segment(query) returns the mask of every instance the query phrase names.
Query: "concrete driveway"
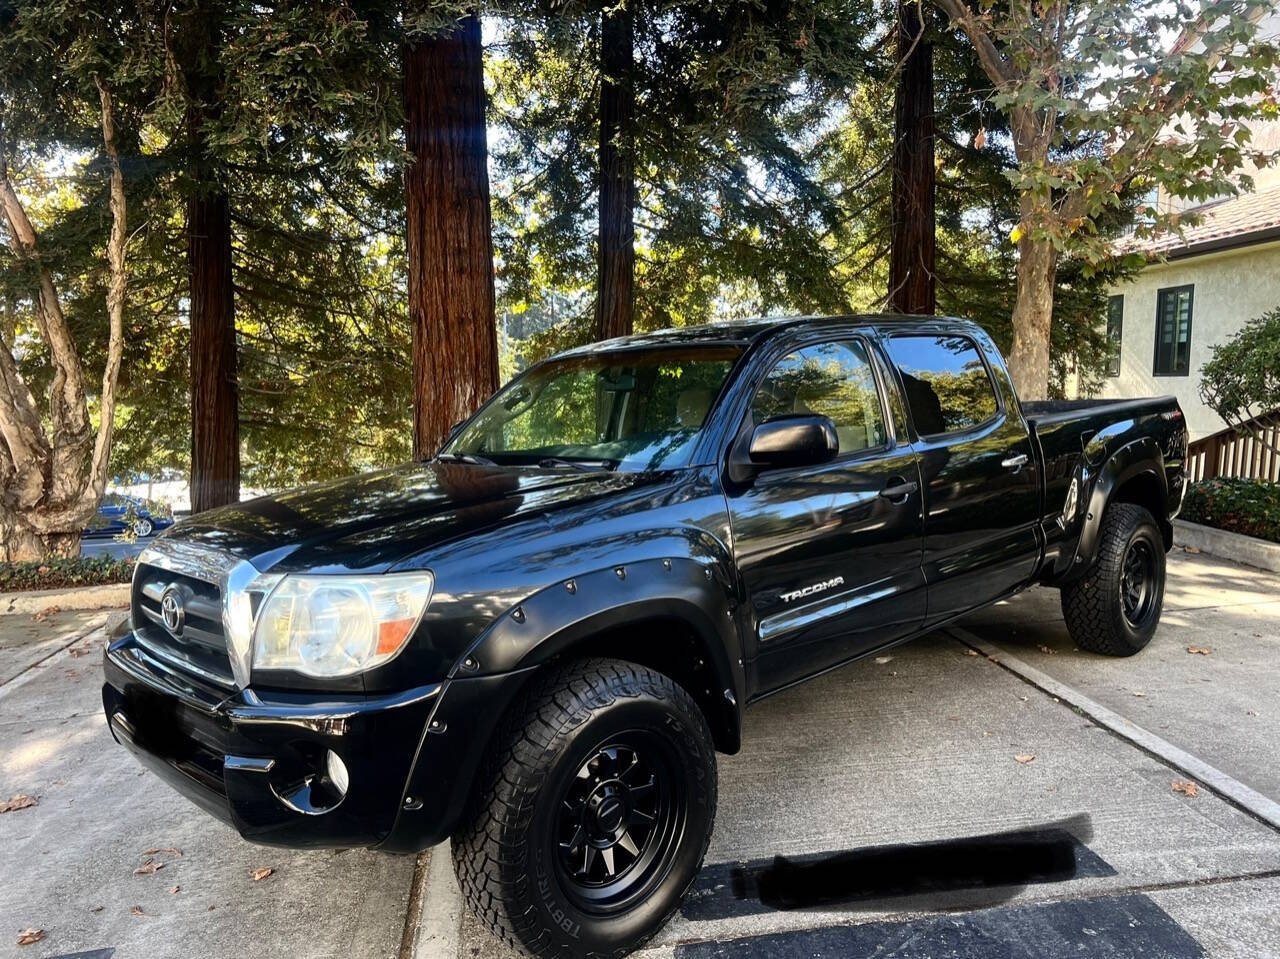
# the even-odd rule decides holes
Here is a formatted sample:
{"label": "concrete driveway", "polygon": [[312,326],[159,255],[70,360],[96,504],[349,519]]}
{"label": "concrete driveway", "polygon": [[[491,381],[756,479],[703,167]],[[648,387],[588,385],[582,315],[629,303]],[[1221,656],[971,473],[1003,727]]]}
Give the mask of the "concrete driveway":
{"label": "concrete driveway", "polygon": [[[250,845],[156,779],[113,741],[103,719],[100,695],[104,613],[56,613],[37,623],[26,614],[0,615],[0,678],[9,677],[0,687],[0,803],[19,793],[38,798],[37,806],[1,814],[0,956],[57,957],[83,953],[96,959],[143,957],[240,957],[248,954],[299,957],[394,957],[399,955],[415,860],[363,852],[298,852]],[[20,931],[42,929],[45,938],[31,946],[17,946]],[[255,880],[255,871],[265,869],[271,874]],[[25,663],[17,661],[23,647],[28,651]]]}
{"label": "concrete driveway", "polygon": [[[1207,556],[1172,553],[1167,613],[1152,647],[1134,659],[1112,660],[1075,651],[1062,626],[1055,592],[1036,589],[927,639],[861,662],[749,709],[744,751],[720,761],[721,807],[707,864],[682,910],[642,955],[646,957],[987,957],[1280,957],[1280,811],[1268,818],[1280,794],[1280,578]],[[507,957],[511,954],[463,913],[444,846],[418,862],[425,887],[421,908],[411,901],[415,861],[360,852],[302,853],[251,846],[155,781],[112,742],[99,713],[100,614],[56,614],[36,624],[30,616],[0,616],[0,801],[20,792],[39,797],[38,806],[0,815],[6,881],[0,884],[0,956],[228,957],[254,953],[327,956]],[[46,932],[36,945],[16,946],[18,932],[29,927]],[[150,859],[163,868],[136,873]]]}

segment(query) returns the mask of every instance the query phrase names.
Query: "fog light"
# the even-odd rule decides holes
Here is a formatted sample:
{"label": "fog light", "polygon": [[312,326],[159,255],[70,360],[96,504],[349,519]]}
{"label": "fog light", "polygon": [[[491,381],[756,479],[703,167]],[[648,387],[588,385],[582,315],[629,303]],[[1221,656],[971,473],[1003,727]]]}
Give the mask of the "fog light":
{"label": "fog light", "polygon": [[326,757],[326,772],[328,778],[338,793],[340,798],[346,794],[349,786],[349,775],[348,770],[340,757],[333,750],[328,750]]}

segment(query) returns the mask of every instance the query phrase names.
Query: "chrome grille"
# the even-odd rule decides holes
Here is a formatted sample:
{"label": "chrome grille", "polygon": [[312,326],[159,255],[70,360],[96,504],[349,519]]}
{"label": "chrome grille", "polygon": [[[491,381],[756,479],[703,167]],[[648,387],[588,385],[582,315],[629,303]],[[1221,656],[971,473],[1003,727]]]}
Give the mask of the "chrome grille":
{"label": "chrome grille", "polygon": [[[235,687],[223,625],[221,583],[226,571],[236,562],[235,558],[208,548],[161,538],[140,555],[134,574],[132,592],[132,615],[135,637],[149,650],[177,667],[229,688]],[[175,630],[166,625],[162,611],[162,602],[166,592],[172,593],[184,612],[180,629]]]}

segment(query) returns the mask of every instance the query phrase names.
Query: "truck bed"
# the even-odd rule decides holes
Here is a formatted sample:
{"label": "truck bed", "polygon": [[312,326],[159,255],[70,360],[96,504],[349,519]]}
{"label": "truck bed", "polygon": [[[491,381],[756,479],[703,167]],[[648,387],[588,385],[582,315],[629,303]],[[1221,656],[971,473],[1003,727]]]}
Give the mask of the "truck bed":
{"label": "truck bed", "polygon": [[1178,408],[1176,397],[1166,396],[1111,399],[1048,400],[1020,402],[1023,412],[1029,423],[1043,428],[1057,423],[1080,418],[1083,413],[1107,414],[1119,418],[1126,418],[1138,415],[1163,412]]}

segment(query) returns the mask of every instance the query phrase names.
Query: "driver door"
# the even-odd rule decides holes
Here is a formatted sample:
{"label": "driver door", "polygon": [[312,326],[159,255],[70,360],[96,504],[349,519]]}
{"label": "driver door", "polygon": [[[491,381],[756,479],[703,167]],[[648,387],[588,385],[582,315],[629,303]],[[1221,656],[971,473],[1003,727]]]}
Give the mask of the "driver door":
{"label": "driver door", "polygon": [[923,542],[922,506],[917,452],[889,428],[880,382],[866,340],[849,336],[796,348],[775,362],[756,389],[751,408],[753,426],[787,413],[816,413],[832,418],[840,448],[834,460],[817,465],[763,470],[749,483],[728,493],[736,561],[749,593],[757,629],[757,648],[754,666],[756,693],[769,692],[915,631],[925,618],[925,586],[921,565]]}

